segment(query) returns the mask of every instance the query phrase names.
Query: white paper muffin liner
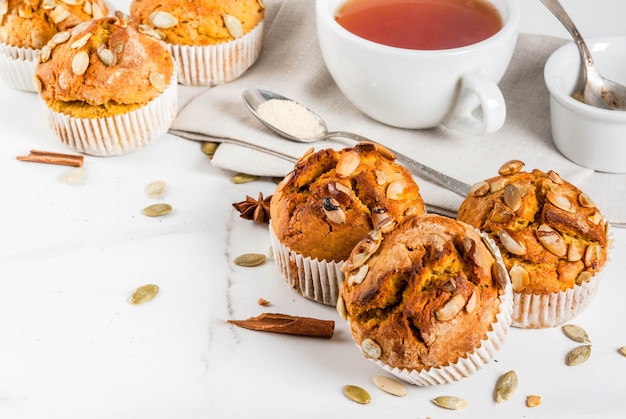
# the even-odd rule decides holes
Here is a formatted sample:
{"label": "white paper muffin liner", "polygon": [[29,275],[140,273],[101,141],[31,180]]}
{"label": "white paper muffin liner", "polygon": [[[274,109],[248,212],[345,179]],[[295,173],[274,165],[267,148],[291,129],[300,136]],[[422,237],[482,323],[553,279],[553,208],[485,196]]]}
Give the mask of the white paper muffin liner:
{"label": "white paper muffin liner", "polygon": [[6,44],[0,43],[0,78],[8,85],[12,88],[28,92],[36,92],[36,88],[33,79],[36,67],[39,60],[40,50],[36,49],[11,46]]}
{"label": "white paper muffin liner", "polygon": [[276,236],[270,222],[270,237],[275,261],[279,271],[286,283],[299,294],[311,300],[328,305],[336,306],[340,285],[344,278],[344,274],[341,270],[343,261],[336,262],[305,257],[282,244]]}
{"label": "white paper muffin liner", "polygon": [[92,118],[78,118],[59,112],[54,111],[44,104],[44,110],[50,126],[61,141],[73,150],[83,153],[96,156],[112,156],[125,154],[144,146],[167,132],[173,122],[177,112],[177,74],[175,66],[169,85],[163,92],[141,108],[122,114],[108,117]]}
{"label": "white paper muffin liner", "polygon": [[235,40],[214,45],[200,46],[179,45],[166,43],[166,45],[179,68],[179,83],[185,85],[210,86],[227,83],[241,76],[257,59],[261,51],[263,32],[263,21],[260,21],[252,30]]}
{"label": "white paper muffin liner", "polygon": [[[491,325],[491,330],[486,333],[486,337],[480,341],[479,346],[465,356],[458,359],[455,363],[443,366],[420,370],[392,367],[381,361],[367,358],[386,371],[406,382],[419,386],[429,386],[450,383],[458,381],[475,373],[490,362],[501,347],[510,328],[513,309],[513,292],[508,272],[506,278],[506,285],[504,291],[500,296],[499,311],[496,315],[496,319]],[[477,230],[480,235],[488,241],[496,257],[496,262],[502,266],[506,272],[501,254],[494,241],[485,234]]]}
{"label": "white paper muffin liner", "polygon": [[568,290],[545,294],[527,294],[514,292],[514,305],[512,326],[520,328],[546,328],[560,326],[584,311],[592,301],[597,291],[606,266],[609,261],[609,254],[612,248],[612,236],[608,234],[607,259],[603,267],[589,280]]}

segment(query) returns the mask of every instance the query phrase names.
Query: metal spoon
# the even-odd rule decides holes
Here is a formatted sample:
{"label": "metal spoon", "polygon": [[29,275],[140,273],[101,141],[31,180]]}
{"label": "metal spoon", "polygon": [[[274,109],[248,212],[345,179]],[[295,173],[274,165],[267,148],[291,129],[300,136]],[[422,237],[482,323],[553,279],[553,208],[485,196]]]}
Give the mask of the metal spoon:
{"label": "metal spoon", "polygon": [[584,81],[583,96],[583,100],[586,104],[600,108],[612,110],[626,110],[626,87],[620,84],[616,83],[601,76],[595,66],[589,50],[579,31],[567,13],[561,5],[558,0],[541,0],[542,3],[553,13],[569,32],[572,36],[579,50],[583,64],[583,75]]}
{"label": "metal spoon", "polygon": [[[339,131],[328,131],[326,124],[317,114],[305,107],[312,117],[316,118],[321,128],[317,136],[303,138],[297,137],[280,129],[258,114],[258,109],[261,104],[267,101],[274,99],[293,101],[283,96],[273,92],[259,89],[249,89],[243,92],[243,99],[251,113],[261,122],[271,130],[280,136],[289,140],[304,143],[327,140],[333,138],[344,138],[360,142],[362,141],[367,142],[376,143],[375,141],[354,133]],[[398,161],[404,164],[415,174],[424,176],[451,191],[463,197],[467,196],[470,190],[470,185],[448,176],[418,162],[407,156],[390,149],[395,154]]]}

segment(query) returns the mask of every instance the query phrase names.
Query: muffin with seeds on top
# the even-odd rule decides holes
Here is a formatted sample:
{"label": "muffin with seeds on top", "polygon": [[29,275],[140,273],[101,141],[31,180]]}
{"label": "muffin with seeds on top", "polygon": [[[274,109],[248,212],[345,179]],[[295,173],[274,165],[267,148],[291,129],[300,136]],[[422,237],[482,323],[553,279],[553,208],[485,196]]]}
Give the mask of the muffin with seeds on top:
{"label": "muffin with seeds on top", "polygon": [[406,218],[385,234],[375,229],[355,248],[343,267],[347,278],[342,282],[337,308],[342,317],[347,320],[354,340],[365,357],[389,372],[410,383],[423,386],[448,383],[467,377],[486,365],[501,346],[509,329],[513,304],[511,286],[496,245],[471,226],[456,220],[433,214]]}
{"label": "muffin with seeds on top", "polygon": [[143,146],[167,132],[176,115],[177,91],[175,64],[166,48],[158,41],[139,32],[123,13],[116,11],[116,16],[89,20],[54,38],[48,43],[50,55],[42,55],[36,70],[35,78],[49,123],[61,141],[74,150],[91,155],[106,156],[124,154]]}
{"label": "muffin with seeds on top", "polygon": [[457,214],[457,218],[486,232],[498,245],[511,278],[515,294],[514,326],[529,328],[551,327],[563,324],[586,308],[595,294],[600,278],[599,274],[607,261],[611,241],[608,232],[608,224],[600,211],[590,197],[575,186],[563,179],[554,171],[543,172],[537,169],[527,172],[521,170],[524,165],[522,161],[514,160],[504,164],[500,169],[498,176],[476,183],[469,195],[462,203]]}
{"label": "muffin with seeds on top", "polygon": [[423,214],[426,210],[418,187],[409,171],[395,162],[395,156],[384,147],[370,143],[359,143],[353,147],[340,150],[327,149],[308,153],[297,162],[294,170],[281,181],[273,195],[270,204],[270,230],[276,262],[285,281],[296,291],[309,299],[334,306],[337,300],[339,284],[343,278],[341,264],[350,254],[354,246],[374,228],[388,229],[407,216]]}
{"label": "muffin with seeds on top", "polygon": [[149,0],[132,0],[130,7],[130,13],[133,20],[138,23],[141,30],[163,41],[170,51],[176,62],[179,70],[179,83],[189,85],[216,85],[226,83],[235,79],[245,72],[256,60],[261,50],[264,12],[262,0],[167,0],[156,2]]}

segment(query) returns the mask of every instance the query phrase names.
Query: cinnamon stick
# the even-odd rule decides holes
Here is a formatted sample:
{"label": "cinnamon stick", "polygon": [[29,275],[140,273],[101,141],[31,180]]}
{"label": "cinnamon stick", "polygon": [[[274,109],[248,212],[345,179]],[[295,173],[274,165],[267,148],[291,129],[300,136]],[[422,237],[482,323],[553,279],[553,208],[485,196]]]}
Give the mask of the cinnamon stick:
{"label": "cinnamon stick", "polygon": [[277,313],[263,313],[261,315],[244,320],[228,320],[228,322],[250,330],[314,337],[330,339],[334,331],[334,321],[330,320],[323,320]]}
{"label": "cinnamon stick", "polygon": [[17,160],[22,161],[41,163],[61,165],[77,167],[83,166],[85,156],[60,153],[35,150],[31,150],[29,155],[17,156]]}

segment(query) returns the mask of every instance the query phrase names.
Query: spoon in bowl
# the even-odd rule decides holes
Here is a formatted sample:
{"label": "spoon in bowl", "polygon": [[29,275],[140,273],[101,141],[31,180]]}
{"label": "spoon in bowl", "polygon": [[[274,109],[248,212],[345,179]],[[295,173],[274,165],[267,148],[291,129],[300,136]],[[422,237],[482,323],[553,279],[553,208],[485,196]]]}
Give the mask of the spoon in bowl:
{"label": "spoon in bowl", "polygon": [[616,83],[601,76],[595,66],[593,59],[585,42],[577,28],[558,0],[540,0],[557,18],[571,34],[579,50],[583,66],[583,71],[584,87],[582,93],[583,102],[589,105],[600,108],[612,110],[626,110],[626,86]]}
{"label": "spoon in bowl", "polygon": [[[292,141],[304,143],[327,140],[333,138],[343,138],[361,142],[379,143],[354,133],[339,131],[328,131],[326,124],[317,114],[296,102],[279,94],[265,90],[257,89],[247,89],[242,95],[245,103],[252,114],[267,127],[275,133],[284,138]],[[286,101],[296,106],[299,111],[305,113],[306,120],[313,129],[307,132],[296,132],[295,130],[285,129],[282,124],[259,111],[264,103],[273,100]],[[470,189],[470,185],[448,176],[391,149],[398,161],[404,164],[415,174],[424,176],[451,191],[463,197],[468,196]]]}

